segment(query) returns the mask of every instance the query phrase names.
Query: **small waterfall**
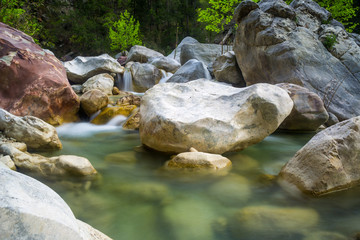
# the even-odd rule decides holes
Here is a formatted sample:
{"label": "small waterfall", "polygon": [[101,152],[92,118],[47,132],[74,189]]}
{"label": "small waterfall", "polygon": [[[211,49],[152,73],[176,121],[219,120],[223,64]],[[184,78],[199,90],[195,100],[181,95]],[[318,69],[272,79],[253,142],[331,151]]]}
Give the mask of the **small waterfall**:
{"label": "small waterfall", "polygon": [[167,81],[173,74],[169,72],[163,71],[165,70],[160,69],[162,76],[162,77],[159,82],[159,83],[163,83],[167,82]]}
{"label": "small waterfall", "polygon": [[128,91],[132,92],[133,91],[132,76],[130,69],[125,69],[125,71],[122,78],[122,83],[119,89],[124,91]]}

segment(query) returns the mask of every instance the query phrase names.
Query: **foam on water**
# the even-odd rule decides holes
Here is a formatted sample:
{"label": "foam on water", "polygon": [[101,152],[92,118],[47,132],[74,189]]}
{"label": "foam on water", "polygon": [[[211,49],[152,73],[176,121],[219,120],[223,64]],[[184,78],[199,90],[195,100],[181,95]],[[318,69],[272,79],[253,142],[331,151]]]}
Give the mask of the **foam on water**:
{"label": "foam on water", "polygon": [[56,128],[59,137],[64,138],[84,138],[89,137],[95,135],[99,133],[110,132],[122,131],[122,127],[121,126],[111,125],[97,125],[89,123],[83,122],[79,122],[81,123],[72,123],[64,124]]}

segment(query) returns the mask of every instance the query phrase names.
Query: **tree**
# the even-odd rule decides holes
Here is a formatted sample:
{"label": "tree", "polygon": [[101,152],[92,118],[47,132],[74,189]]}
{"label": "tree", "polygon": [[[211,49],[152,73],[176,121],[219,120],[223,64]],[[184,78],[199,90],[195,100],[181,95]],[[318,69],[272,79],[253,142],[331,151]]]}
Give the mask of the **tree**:
{"label": "tree", "polygon": [[119,17],[120,17],[118,21],[108,23],[109,29],[109,37],[111,41],[110,45],[110,49],[113,51],[119,50],[121,51],[125,50],[134,45],[141,45],[142,43],[140,36],[140,26],[139,22],[134,19],[126,9]]}

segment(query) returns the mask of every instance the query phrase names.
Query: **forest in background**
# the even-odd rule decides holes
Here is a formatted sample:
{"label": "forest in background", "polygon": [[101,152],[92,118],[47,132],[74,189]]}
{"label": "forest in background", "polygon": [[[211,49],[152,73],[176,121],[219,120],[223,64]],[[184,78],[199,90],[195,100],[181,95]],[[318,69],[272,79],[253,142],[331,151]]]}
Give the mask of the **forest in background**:
{"label": "forest in background", "polygon": [[[185,36],[191,36],[202,42],[213,42],[217,34],[224,32],[223,26],[230,22],[234,10],[241,0],[116,0],[37,0],[30,1],[23,0],[0,0],[0,21],[10,25],[25,32],[30,35],[44,48],[50,49],[59,57],[69,53],[76,55],[96,55],[104,53],[115,53],[128,48],[135,44],[141,44],[168,55]],[[360,0],[341,0],[337,1],[327,0],[315,0],[321,5],[325,7],[351,31],[360,33],[360,26],[355,24],[360,23],[359,14]]]}

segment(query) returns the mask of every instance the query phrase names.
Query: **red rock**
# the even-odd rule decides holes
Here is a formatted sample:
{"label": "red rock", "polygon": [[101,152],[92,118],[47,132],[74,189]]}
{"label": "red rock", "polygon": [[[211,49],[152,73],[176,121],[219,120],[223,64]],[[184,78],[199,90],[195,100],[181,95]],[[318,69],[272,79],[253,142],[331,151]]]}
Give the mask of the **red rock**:
{"label": "red rock", "polygon": [[33,39],[22,32],[10,27],[6,24],[0,23],[0,107],[18,116],[30,115],[38,117],[51,124],[56,125],[76,120],[80,102],[78,97],[72,89],[66,77],[66,71],[61,62],[52,54],[44,51],[41,47],[34,43]]}

